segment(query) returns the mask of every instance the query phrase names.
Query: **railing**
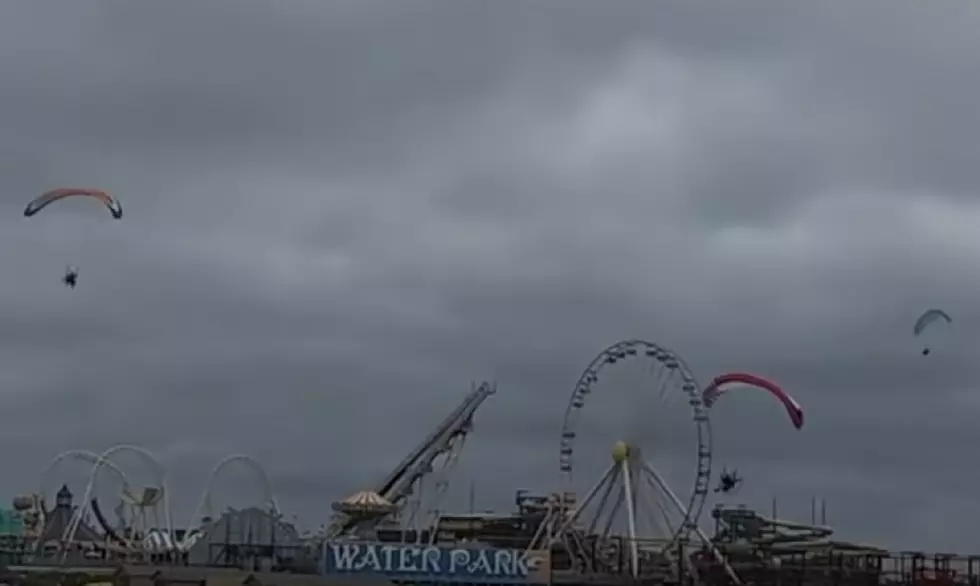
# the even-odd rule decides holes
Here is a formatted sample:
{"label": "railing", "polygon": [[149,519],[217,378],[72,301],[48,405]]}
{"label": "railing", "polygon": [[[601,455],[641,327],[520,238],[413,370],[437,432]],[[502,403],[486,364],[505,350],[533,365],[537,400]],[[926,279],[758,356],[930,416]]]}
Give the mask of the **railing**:
{"label": "railing", "polygon": [[[829,548],[821,551],[797,552],[782,551],[777,553],[759,549],[740,555],[738,561],[732,561],[732,565],[746,584],[762,586],[947,586],[980,586],[980,556],[959,556],[947,554],[926,554],[918,552],[863,553],[842,549]],[[728,583],[723,577],[712,574],[716,579],[704,581],[707,586],[722,586]]]}
{"label": "railing", "polygon": [[[726,558],[744,584],[755,586],[980,586],[980,555],[968,556],[914,552],[873,553],[830,545],[817,549],[812,544],[795,552],[787,547],[734,549]],[[583,536],[572,553],[556,545],[550,556],[550,584],[576,586],[587,584],[635,584],[628,557],[630,543],[627,538],[617,537],[598,539]],[[662,543],[642,539],[639,548],[641,555],[638,582],[677,585],[731,586],[731,578],[699,543],[676,543],[664,551]],[[210,543],[211,559],[208,568],[235,568],[248,572],[315,575],[321,571],[317,551],[298,547]],[[9,552],[5,564],[19,573],[49,574],[64,572],[70,568],[43,567],[45,560],[33,560],[15,570],[20,552]],[[478,540],[485,546],[489,540],[495,548],[524,550],[530,542],[529,535],[501,534]],[[130,569],[144,565],[134,560],[97,560],[81,558],[70,564],[78,571],[125,564]],[[191,571],[205,566],[183,560],[168,563],[159,561],[150,565]],[[441,545],[462,547],[473,546],[477,540]],[[531,532],[515,527],[514,532]]]}

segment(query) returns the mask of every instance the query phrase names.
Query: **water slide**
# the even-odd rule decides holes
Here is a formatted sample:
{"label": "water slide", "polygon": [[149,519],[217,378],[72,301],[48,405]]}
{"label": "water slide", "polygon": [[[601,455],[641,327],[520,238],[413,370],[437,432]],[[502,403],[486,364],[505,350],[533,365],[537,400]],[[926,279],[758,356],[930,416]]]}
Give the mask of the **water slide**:
{"label": "water slide", "polygon": [[751,509],[741,506],[717,506],[711,514],[719,520],[722,526],[721,536],[725,542],[749,544],[753,546],[795,543],[808,543],[827,538],[833,534],[833,530],[826,526],[786,521],[766,517]]}

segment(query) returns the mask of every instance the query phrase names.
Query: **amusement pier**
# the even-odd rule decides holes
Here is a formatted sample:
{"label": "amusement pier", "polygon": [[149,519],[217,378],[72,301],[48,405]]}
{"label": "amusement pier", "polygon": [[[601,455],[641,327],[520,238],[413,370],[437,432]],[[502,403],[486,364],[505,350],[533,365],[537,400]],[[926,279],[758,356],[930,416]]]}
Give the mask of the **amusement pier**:
{"label": "amusement pier", "polygon": [[[386,476],[332,503],[333,521],[314,533],[301,533],[281,512],[273,490],[275,483],[256,460],[238,453],[218,462],[190,522],[174,524],[164,469],[150,452],[136,446],[117,446],[102,453],[73,449],[56,456],[42,476],[39,489],[15,498],[1,517],[3,582],[13,585],[32,583],[114,585],[218,584],[237,585],[531,584],[594,585],[645,584],[766,585],[980,584],[980,558],[915,552],[894,553],[874,546],[838,540],[815,506],[809,523],[787,521],[743,506],[705,503],[714,486],[709,410],[701,401],[701,388],[683,360],[669,349],[641,340],[628,340],[606,348],[586,367],[572,391],[558,444],[555,489],[540,494],[517,489],[511,511],[487,513],[450,513],[440,508],[479,408],[497,392],[492,383],[474,385],[459,405]],[[602,447],[608,454],[606,469],[587,472],[578,469],[578,452],[590,445],[585,433],[589,406],[604,391],[600,383],[609,372],[631,362],[639,362],[654,384],[645,383],[643,392],[675,400],[696,444],[696,476],[680,485],[664,475],[639,444],[624,438]],[[263,490],[255,506],[237,509],[216,507],[212,500],[213,481],[231,465],[248,467]],[[92,466],[87,486],[71,487],[57,483],[58,466],[66,460],[79,460]],[[153,473],[153,486],[134,486],[116,456],[134,453]],[[98,501],[96,487],[106,478],[119,487],[118,504]]]}

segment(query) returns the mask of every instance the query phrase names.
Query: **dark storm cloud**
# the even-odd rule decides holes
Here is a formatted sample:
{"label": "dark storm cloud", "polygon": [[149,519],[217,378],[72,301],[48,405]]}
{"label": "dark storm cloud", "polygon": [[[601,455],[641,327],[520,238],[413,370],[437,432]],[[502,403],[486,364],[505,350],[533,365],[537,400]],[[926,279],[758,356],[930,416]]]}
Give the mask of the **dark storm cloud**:
{"label": "dark storm cloud", "polygon": [[[286,507],[317,524],[329,515],[329,501],[376,480],[461,399],[472,379],[497,379],[501,389],[481,411],[459,475],[478,485],[480,506],[508,506],[513,488],[552,488],[557,479],[557,437],[567,396],[583,367],[604,346],[622,337],[646,337],[680,351],[702,381],[721,370],[750,369],[781,380],[807,407],[807,430],[794,435],[779,408],[760,397],[727,397],[716,418],[716,461],[739,466],[749,480],[741,497],[761,508],[777,493],[787,513],[807,517],[811,492],[828,498],[833,521],[846,535],[911,547],[948,547],[972,531],[967,490],[978,481],[971,462],[976,402],[978,201],[976,31],[980,10],[966,5],[940,12],[912,2],[821,3],[806,7],[760,2],[598,3],[352,2],[199,2],[184,7],[134,2],[35,2],[0,7],[0,147],[3,332],[4,438],[18,446],[3,491],[30,490],[45,461],[61,449],[136,443],[155,451],[171,470],[178,510],[189,516],[209,466],[226,452],[246,451],[265,463]],[[577,479],[598,475],[615,438],[641,435],[683,486],[691,449],[682,410],[663,428],[644,425],[649,399],[638,399],[639,373],[606,379],[587,410]],[[121,223],[80,202],[67,202],[28,221],[19,216],[29,196],[63,183],[102,186],[123,198],[127,216]],[[922,360],[908,330],[916,314],[932,304],[947,308],[957,320],[929,361]],[[64,292],[56,280],[65,262],[83,266],[78,290]],[[223,489],[240,502],[255,494],[226,483]]]}

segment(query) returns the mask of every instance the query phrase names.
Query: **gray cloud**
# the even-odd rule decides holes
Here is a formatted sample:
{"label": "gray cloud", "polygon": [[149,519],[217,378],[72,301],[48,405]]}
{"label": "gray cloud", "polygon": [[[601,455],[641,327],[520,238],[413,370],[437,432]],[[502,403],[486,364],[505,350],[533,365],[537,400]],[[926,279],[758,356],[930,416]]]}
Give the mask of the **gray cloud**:
{"label": "gray cloud", "polygon": [[[460,2],[292,2],[272,12],[263,1],[201,2],[181,7],[93,0],[84,6],[39,0],[0,8],[0,140],[2,288],[4,438],[15,443],[0,493],[31,490],[47,459],[62,449],[138,442],[159,454],[172,473],[178,509],[189,515],[209,465],[227,452],[246,451],[265,463],[286,507],[317,525],[329,515],[329,501],[376,480],[461,397],[473,379],[496,378],[501,390],[482,409],[459,476],[478,485],[481,506],[508,506],[514,489],[555,487],[558,433],[570,388],[591,357],[618,338],[642,336],[678,350],[703,380],[723,370],[752,370],[780,380],[807,408],[807,429],[793,434],[778,407],[748,393],[719,404],[715,419],[716,464],[737,465],[749,480],[740,498],[763,508],[777,494],[785,512],[808,518],[810,494],[823,495],[843,535],[903,547],[969,548],[975,443],[978,258],[977,147],[976,8],[965,5],[941,12],[910,2],[823,3],[804,8],[769,2],[655,4],[645,2],[496,5]],[[644,423],[639,374],[604,381],[586,415],[579,479],[599,474],[613,440]],[[76,184],[105,187],[123,199],[127,216],[116,224],[83,202],[66,202],[27,221],[20,215],[27,198],[49,187]],[[938,304],[957,319],[925,361],[909,331],[916,313]],[[686,418],[665,411],[668,427],[649,436],[665,446],[665,466],[685,485]],[[82,266],[79,289],[63,291],[57,280],[66,262]],[[224,482],[229,499],[251,499],[247,483]]]}

